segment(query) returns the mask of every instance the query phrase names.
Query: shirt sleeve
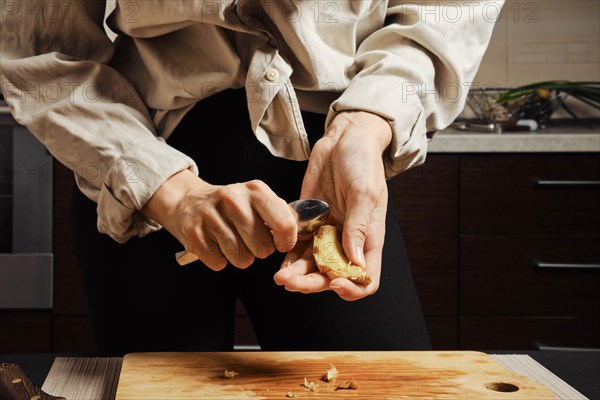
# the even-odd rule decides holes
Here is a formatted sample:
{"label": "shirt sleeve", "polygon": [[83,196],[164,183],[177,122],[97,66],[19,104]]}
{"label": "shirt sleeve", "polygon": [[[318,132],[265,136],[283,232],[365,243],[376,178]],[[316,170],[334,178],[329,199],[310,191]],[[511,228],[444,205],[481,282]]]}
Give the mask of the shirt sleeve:
{"label": "shirt sleeve", "polygon": [[157,136],[147,108],[132,85],[108,65],[113,54],[113,45],[103,29],[105,6],[104,1],[79,1],[59,2],[49,1],[10,2],[2,5],[2,32],[0,42],[0,88],[15,119],[30,130],[46,147],[57,160],[74,171],[78,186],[86,196],[97,202],[99,231],[122,243],[134,236],[142,236],[161,228],[157,223],[144,217],[139,211],[164,181],[177,172],[186,169],[199,173],[193,160],[168,145]]}
{"label": "shirt sleeve", "polygon": [[376,113],[389,121],[393,130],[393,139],[385,159],[386,177],[390,178],[407,169],[424,162],[427,150],[427,132],[443,129],[451,123],[463,109],[468,91],[489,43],[495,22],[501,11],[504,1],[462,2],[445,1],[429,2],[390,1],[387,10],[385,26],[371,34],[358,46],[355,61],[357,73],[341,96],[331,105],[326,124],[330,123],[337,113],[348,110],[362,110]]}

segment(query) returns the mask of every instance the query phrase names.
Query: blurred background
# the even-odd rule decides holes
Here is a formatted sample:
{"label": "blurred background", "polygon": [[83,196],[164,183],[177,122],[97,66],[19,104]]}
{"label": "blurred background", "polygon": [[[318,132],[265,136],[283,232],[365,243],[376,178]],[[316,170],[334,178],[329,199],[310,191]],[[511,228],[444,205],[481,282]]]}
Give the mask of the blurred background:
{"label": "blurred background", "polygon": [[476,79],[483,85],[496,83],[501,86],[523,85],[529,82],[560,79],[573,80],[598,81],[600,60],[600,32],[599,27],[600,3],[592,0],[574,1],[544,0],[542,1],[507,1],[496,24],[493,37]]}

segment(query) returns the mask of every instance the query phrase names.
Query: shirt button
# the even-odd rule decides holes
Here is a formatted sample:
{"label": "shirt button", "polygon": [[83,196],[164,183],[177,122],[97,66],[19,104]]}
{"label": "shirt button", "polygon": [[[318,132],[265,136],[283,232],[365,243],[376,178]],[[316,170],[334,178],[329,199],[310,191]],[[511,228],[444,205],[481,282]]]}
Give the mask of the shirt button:
{"label": "shirt button", "polygon": [[272,82],[277,80],[279,76],[279,72],[275,69],[271,69],[266,73],[265,77],[267,80]]}

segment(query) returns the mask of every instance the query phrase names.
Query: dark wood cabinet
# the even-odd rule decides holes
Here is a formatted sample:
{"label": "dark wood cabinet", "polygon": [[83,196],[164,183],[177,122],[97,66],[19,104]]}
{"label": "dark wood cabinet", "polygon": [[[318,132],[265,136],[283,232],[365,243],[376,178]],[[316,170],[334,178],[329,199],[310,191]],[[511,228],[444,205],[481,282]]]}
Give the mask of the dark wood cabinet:
{"label": "dark wood cabinet", "polygon": [[432,345],[436,348],[458,348],[458,261],[458,199],[459,157],[455,155],[430,155],[425,164],[407,171],[395,177],[393,182],[395,201],[416,287],[418,291],[429,332]]}
{"label": "dark wood cabinet", "polygon": [[[600,245],[598,237],[543,236],[507,235],[463,235],[461,239],[461,288],[460,295],[461,315],[476,316],[534,316],[538,317],[567,316],[592,317],[599,315],[598,306],[600,302],[600,271],[585,267],[594,263],[600,264]],[[566,267],[555,267],[539,268],[542,263],[562,265]]]}
{"label": "dark wood cabinet", "polygon": [[49,311],[40,311],[20,310],[18,311],[3,311],[0,315],[0,353],[47,353],[51,351],[52,318]]}
{"label": "dark wood cabinet", "polygon": [[460,229],[462,234],[486,234],[597,235],[600,224],[600,162],[598,156],[593,155],[559,154],[498,154],[461,155],[460,164]]}
{"label": "dark wood cabinet", "polygon": [[460,318],[460,349],[501,350],[557,348],[600,348],[599,340],[600,334],[600,323],[598,317],[577,317],[573,316],[541,317],[536,316],[520,317],[496,317],[492,316],[482,317],[465,316]]}
{"label": "dark wood cabinet", "polygon": [[434,348],[489,349],[529,349],[542,346],[559,347],[600,347],[600,319],[597,307],[600,302],[600,154],[512,154],[468,154],[452,155],[430,154],[426,163],[395,178],[397,204],[414,275]]}
{"label": "dark wood cabinet", "polygon": [[53,238],[54,266],[54,306],[52,316],[53,321],[52,342],[52,351],[65,353],[74,352],[93,353],[95,349],[86,298],[74,251],[71,225],[71,196],[75,183],[72,171],[55,161],[54,165],[53,206],[54,211]]}

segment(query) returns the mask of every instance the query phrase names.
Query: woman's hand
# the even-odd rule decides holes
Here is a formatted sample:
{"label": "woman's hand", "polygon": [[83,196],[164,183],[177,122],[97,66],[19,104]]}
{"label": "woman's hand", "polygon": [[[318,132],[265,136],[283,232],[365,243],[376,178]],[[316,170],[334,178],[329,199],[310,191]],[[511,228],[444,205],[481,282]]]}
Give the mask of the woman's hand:
{"label": "woman's hand", "polygon": [[188,169],[172,176],[160,187],[142,210],[145,215],[161,224],[182,243],[186,250],[194,254],[212,270],[222,270],[228,262],[239,268],[246,268],[252,264],[256,258],[265,258],[275,251],[286,252],[293,248],[297,239],[297,227],[294,216],[286,202],[280,198],[262,181],[252,181],[221,186],[208,184],[196,176]]}
{"label": "woman's hand", "polygon": [[280,285],[284,285],[288,290],[311,293],[332,289],[344,300],[355,300],[372,294],[378,289],[385,230],[385,219],[387,207],[387,189],[382,154],[391,142],[392,134],[391,127],[387,121],[375,114],[361,111],[349,111],[338,114],[329,126],[322,139],[317,142],[312,151],[307,172],[303,182],[301,198],[316,198],[324,200],[330,204],[332,220],[343,228],[342,242],[345,253],[353,263],[365,267],[373,282],[367,286],[361,286],[341,277],[331,281],[317,270],[312,255],[312,241],[298,243],[294,249],[289,252],[280,270],[275,275],[274,279]]}

